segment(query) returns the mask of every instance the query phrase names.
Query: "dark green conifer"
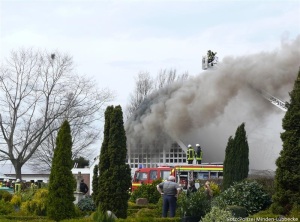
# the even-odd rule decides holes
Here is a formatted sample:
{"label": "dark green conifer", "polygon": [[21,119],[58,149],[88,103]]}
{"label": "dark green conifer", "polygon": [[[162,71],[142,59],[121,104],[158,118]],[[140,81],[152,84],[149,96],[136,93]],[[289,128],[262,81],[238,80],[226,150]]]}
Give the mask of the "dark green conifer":
{"label": "dark green conifer", "polygon": [[73,202],[75,200],[74,195],[74,191],[75,179],[73,175],[71,170],[73,166],[72,161],[72,140],[70,126],[68,121],[64,121],[58,133],[56,141],[56,146],[52,163],[49,185],[48,205],[47,210],[47,214],[49,218],[58,221],[74,217],[75,213],[75,208]]}
{"label": "dark green conifer", "polygon": [[98,193],[97,197],[98,196],[95,200],[95,202],[100,208],[103,212],[107,212],[105,211],[110,210],[108,205],[110,197],[109,190],[108,191],[109,186],[112,186],[112,184],[109,184],[109,180],[108,178],[111,173],[110,171],[109,173],[110,163],[109,153],[108,146],[110,137],[109,136],[111,124],[111,117],[113,113],[114,107],[112,106],[108,106],[105,112],[105,114],[104,135],[100,153],[99,162],[99,169],[98,174],[99,172]]}
{"label": "dark green conifer", "polygon": [[124,126],[123,118],[123,114],[121,106],[116,106],[113,113],[111,120],[110,137],[109,144],[110,166],[110,172],[114,172],[110,176],[110,184],[113,184],[115,186],[111,186],[112,190],[111,195],[111,210],[115,213],[117,217],[123,218],[127,218],[127,213],[129,194],[128,192],[131,185],[131,170],[128,164],[126,164],[127,149],[126,144],[126,136]]}
{"label": "dark green conifer", "polygon": [[249,148],[247,140],[245,128],[245,124],[243,123],[237,128],[234,139],[230,135],[228,142],[225,152],[224,168],[223,177],[223,188],[224,190],[230,187],[234,182],[238,182],[248,177],[249,165]]}
{"label": "dark green conifer", "polygon": [[93,171],[93,175],[92,186],[93,190],[92,197],[94,202],[96,206],[99,204],[98,196],[99,190],[99,177],[98,172],[99,166],[97,165],[95,165]]}
{"label": "dark green conifer", "polygon": [[281,137],[283,144],[283,149],[281,150],[279,158],[276,161],[277,169],[276,167],[275,184],[275,194],[273,195],[273,199],[272,210],[274,213],[287,215],[291,210],[294,207],[300,206],[300,69],[297,78],[294,84],[294,88],[290,94],[290,102],[286,104],[288,109],[284,117],[282,122],[282,126],[285,131],[281,133]]}
{"label": "dark green conifer", "polygon": [[126,145],[126,137],[124,128],[123,115],[120,105],[114,108],[112,106],[107,108],[105,115],[105,121],[104,138],[101,150],[100,160],[99,193],[99,206],[102,212],[106,212],[108,210],[112,211],[118,218],[127,218],[127,212],[129,195],[128,191],[131,185],[131,172],[130,168],[126,163],[127,148]]}

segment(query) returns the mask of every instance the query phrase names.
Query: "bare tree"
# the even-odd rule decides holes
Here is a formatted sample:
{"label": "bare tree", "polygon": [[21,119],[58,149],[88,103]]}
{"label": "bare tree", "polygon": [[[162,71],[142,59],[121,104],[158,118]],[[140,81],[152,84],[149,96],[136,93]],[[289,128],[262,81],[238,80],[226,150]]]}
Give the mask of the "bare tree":
{"label": "bare tree", "polygon": [[177,73],[176,69],[169,69],[171,70],[164,69],[159,72],[156,78],[152,78],[149,72],[140,72],[136,78],[135,79],[135,87],[134,92],[130,94],[130,100],[126,110],[126,117],[127,119],[138,109],[140,105],[144,100],[146,98],[152,93],[177,81],[185,81],[189,76],[187,72],[180,75],[177,75]]}
{"label": "bare tree", "polygon": [[135,79],[135,87],[134,92],[130,94],[130,101],[128,106],[127,107],[127,111],[126,116],[127,118],[131,116],[133,112],[137,109],[143,100],[153,91],[154,87],[154,81],[148,72],[140,72],[136,78]]}
{"label": "bare tree", "polygon": [[[73,73],[73,64],[72,57],[57,52],[53,53],[35,51],[31,49],[22,49],[17,51],[12,51],[10,58],[6,59],[0,67],[0,127],[1,131],[0,140],[0,160],[10,160],[14,166],[17,178],[21,178],[21,170],[23,165],[37,152],[44,156],[48,163],[52,160],[53,151],[55,144],[56,133],[63,121],[67,119],[71,125],[73,133],[78,135],[77,139],[72,140],[77,146],[77,153],[93,142],[97,134],[93,134],[96,121],[101,119],[103,114],[102,109],[107,103],[113,99],[113,95],[108,89],[98,90],[92,81],[79,76]],[[85,137],[82,135],[91,135]]]}
{"label": "bare tree", "polygon": [[177,73],[176,69],[169,69],[171,70],[164,69],[159,72],[155,80],[155,89],[158,90],[161,88],[165,87],[168,85],[173,83],[177,81],[183,81],[187,79],[188,79],[188,74],[187,72],[180,75],[177,75]]}

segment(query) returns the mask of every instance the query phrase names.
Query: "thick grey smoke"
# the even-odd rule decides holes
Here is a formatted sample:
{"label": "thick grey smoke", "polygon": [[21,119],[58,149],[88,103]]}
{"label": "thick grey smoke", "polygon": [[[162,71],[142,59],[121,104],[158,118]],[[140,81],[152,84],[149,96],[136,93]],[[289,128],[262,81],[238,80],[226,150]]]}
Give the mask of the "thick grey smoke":
{"label": "thick grey smoke", "polygon": [[282,119],[285,113],[278,108],[271,104],[260,95],[257,89],[263,90],[276,97],[289,102],[289,92],[291,91],[300,66],[300,35],[295,40],[288,42],[282,42],[281,47],[277,50],[239,57],[225,57],[215,70],[205,71],[187,81],[171,85],[150,96],[142,105],[132,118],[127,121],[125,125],[129,149],[148,149],[152,150],[170,148],[171,138],[183,141],[186,145],[200,143],[204,150],[203,162],[223,162],[225,154],[225,150],[229,136],[234,135],[237,127],[245,121],[250,151],[250,169],[274,169],[276,160],[282,145],[280,137]]}

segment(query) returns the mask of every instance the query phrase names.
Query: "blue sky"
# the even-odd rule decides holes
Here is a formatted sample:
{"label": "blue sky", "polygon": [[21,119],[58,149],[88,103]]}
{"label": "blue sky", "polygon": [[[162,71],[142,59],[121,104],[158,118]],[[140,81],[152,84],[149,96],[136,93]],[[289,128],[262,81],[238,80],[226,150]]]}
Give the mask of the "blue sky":
{"label": "blue sky", "polygon": [[148,71],[154,76],[162,69],[175,69],[180,73],[187,72],[191,75],[197,75],[201,73],[201,57],[210,49],[217,52],[220,60],[227,56],[240,56],[265,51],[271,51],[280,46],[281,42],[287,39],[294,39],[300,32],[300,1],[225,1],[186,1],[182,0],[172,1],[86,1],[70,0],[60,1],[0,0],[0,58],[2,59],[8,56],[10,51],[22,47],[33,47],[41,49],[56,50],[68,53],[73,56],[76,67],[76,71],[80,74],[95,78],[100,88],[107,87],[116,92],[117,96],[114,104],[120,104],[124,107],[134,86],[134,78],[140,71]]}

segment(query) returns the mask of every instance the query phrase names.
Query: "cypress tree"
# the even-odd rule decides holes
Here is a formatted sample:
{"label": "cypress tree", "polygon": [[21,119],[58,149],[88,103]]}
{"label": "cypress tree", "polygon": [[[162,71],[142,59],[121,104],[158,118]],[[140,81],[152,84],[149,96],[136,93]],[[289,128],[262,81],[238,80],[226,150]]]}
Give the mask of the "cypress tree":
{"label": "cypress tree", "polygon": [[112,189],[111,198],[110,209],[115,213],[117,217],[123,218],[127,218],[127,212],[129,195],[128,191],[131,185],[131,170],[128,164],[126,164],[127,147],[126,146],[126,136],[124,127],[123,116],[121,106],[116,106],[113,113],[111,120],[110,136],[109,145],[110,168],[110,172],[113,172],[110,176],[110,184],[114,185],[109,187]]}
{"label": "cypress tree", "polygon": [[245,124],[243,122],[237,129],[234,138],[230,137],[225,151],[224,169],[223,176],[223,188],[224,190],[231,186],[234,182],[238,182],[248,177],[249,165],[249,148],[247,140],[245,128]]}
{"label": "cypress tree", "polygon": [[58,133],[56,141],[56,146],[52,163],[49,185],[48,203],[47,214],[49,218],[58,221],[69,218],[72,218],[75,214],[75,208],[73,202],[75,200],[74,195],[74,191],[75,179],[73,175],[71,170],[73,165],[72,162],[72,140],[70,126],[68,121],[64,121]]}
{"label": "cypress tree", "polygon": [[281,135],[281,138],[283,143],[283,147],[277,160],[276,161],[275,188],[275,193],[273,197],[272,211],[275,213],[287,215],[293,207],[300,206],[300,69],[292,91],[290,94],[290,102],[286,104],[288,109],[283,119],[282,124],[284,131]]}
{"label": "cypress tree", "polygon": [[93,190],[92,197],[96,206],[99,204],[98,196],[99,190],[99,180],[98,182],[99,178],[98,171],[99,166],[97,165],[95,165],[93,171],[93,175],[92,186]]}
{"label": "cypress tree", "polygon": [[109,190],[107,189],[113,184],[109,184],[108,177],[111,173],[112,172],[109,172],[110,165],[109,158],[109,152],[108,148],[109,140],[109,136],[111,124],[111,117],[113,113],[114,107],[112,106],[108,106],[105,112],[105,113],[104,136],[101,148],[99,160],[99,173],[98,191],[97,199],[95,196],[95,202],[97,206],[99,204],[100,209],[104,212],[105,212],[112,209],[109,209],[109,205],[108,204],[110,200]]}
{"label": "cypress tree", "polygon": [[223,188],[224,190],[230,187],[234,180],[234,162],[235,158],[234,151],[233,142],[234,144],[234,140],[231,135],[228,140],[227,146],[225,152],[225,158],[223,168]]}
{"label": "cypress tree", "polygon": [[239,182],[248,177],[249,167],[249,148],[248,144],[247,139],[245,128],[245,123],[242,123],[238,128],[235,137],[235,146],[236,152],[235,150],[236,156],[236,169],[237,171],[235,181]]}

